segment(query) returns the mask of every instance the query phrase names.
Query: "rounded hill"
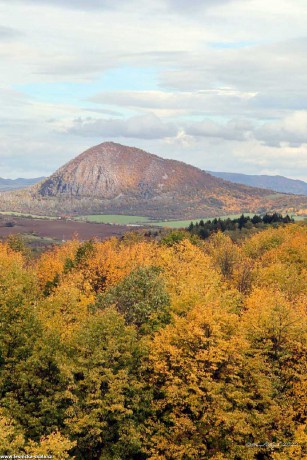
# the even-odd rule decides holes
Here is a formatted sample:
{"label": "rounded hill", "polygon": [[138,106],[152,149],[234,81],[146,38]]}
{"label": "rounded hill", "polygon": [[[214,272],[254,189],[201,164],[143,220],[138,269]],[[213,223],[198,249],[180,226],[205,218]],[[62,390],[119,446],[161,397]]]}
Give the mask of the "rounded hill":
{"label": "rounded hill", "polygon": [[216,216],[246,212],[294,212],[307,209],[306,197],[277,193],[267,190],[229,182],[214,176],[200,169],[176,160],[165,159],[137,148],[125,146],[114,142],[105,142],[87,150],[61,167],[48,178],[26,190],[1,194],[2,211],[11,210],[45,215],[74,214],[118,214],[139,215],[162,219],[185,219]]}

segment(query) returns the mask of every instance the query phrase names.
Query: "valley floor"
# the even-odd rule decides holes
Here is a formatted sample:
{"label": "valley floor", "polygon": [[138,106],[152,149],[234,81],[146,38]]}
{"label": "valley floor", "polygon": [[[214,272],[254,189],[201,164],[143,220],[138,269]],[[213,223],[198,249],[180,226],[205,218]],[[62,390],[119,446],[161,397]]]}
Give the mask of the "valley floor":
{"label": "valley floor", "polygon": [[44,219],[36,219],[23,217],[11,216],[5,215],[7,216],[0,216],[0,239],[6,238],[8,235],[15,234],[32,235],[33,237],[46,238],[59,242],[65,241],[71,239],[77,234],[80,240],[87,240],[96,237],[100,239],[104,239],[113,236],[121,236],[130,229],[123,225],[114,225],[99,223],[94,223],[80,222],[63,219],[54,220]]}

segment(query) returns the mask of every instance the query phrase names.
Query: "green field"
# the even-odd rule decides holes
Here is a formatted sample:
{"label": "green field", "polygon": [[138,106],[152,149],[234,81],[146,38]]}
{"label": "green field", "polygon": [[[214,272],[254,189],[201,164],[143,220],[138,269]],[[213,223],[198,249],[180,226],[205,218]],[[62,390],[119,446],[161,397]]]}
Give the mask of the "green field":
{"label": "green field", "polygon": [[[167,220],[163,221],[159,220],[154,220],[148,217],[142,216],[116,215],[87,215],[83,216],[78,216],[76,219],[90,222],[103,223],[113,224],[128,225],[143,225],[164,227],[177,228],[184,228],[188,226],[192,222],[196,223],[198,221],[202,219],[200,218],[191,219],[185,220]],[[223,219],[232,218],[232,219],[240,217],[241,214],[234,214],[230,215],[224,215],[219,217]],[[214,219],[214,216],[209,218],[203,218],[204,221]],[[245,213],[246,216],[253,216],[254,214],[249,213]]]}
{"label": "green field", "polygon": [[[192,221],[194,224],[199,221],[202,220],[205,222],[209,220],[211,220],[215,218],[227,219],[228,218],[233,219],[238,218],[243,214],[234,214],[230,215],[225,215],[217,217],[213,217],[199,218],[186,220],[170,221],[164,221],[152,222],[151,225],[167,227],[174,228],[185,228],[189,226]],[[244,213],[245,216],[249,216],[253,218],[254,214],[248,213]]]}
{"label": "green field", "polygon": [[118,215],[87,215],[83,216],[78,216],[76,220],[81,220],[90,222],[103,223],[113,224],[128,225],[135,225],[139,224],[142,225],[147,224],[151,221],[148,217],[140,216]]}

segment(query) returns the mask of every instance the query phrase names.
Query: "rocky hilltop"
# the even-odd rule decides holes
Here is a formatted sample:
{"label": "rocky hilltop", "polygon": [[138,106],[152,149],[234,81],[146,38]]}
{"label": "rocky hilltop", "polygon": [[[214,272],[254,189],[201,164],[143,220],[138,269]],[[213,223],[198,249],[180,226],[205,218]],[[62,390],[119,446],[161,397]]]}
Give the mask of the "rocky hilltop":
{"label": "rocky hilltop", "polygon": [[7,194],[2,194],[2,208],[33,212],[42,214],[77,213],[83,214],[96,213],[115,213],[143,215],[160,218],[192,218],[243,212],[288,211],[306,208],[306,198],[273,193],[270,191],[227,182],[195,167],[179,161],[164,159],[139,149],[111,142],[106,142],[89,149],[63,166],[48,178],[24,191]]}
{"label": "rocky hilltop", "polygon": [[78,197],[97,197],[105,199],[113,199],[132,196],[142,199],[148,199],[156,197],[169,191],[184,191],[214,188],[218,182],[213,176],[195,167],[173,160],[167,160],[139,149],[125,146],[111,142],[107,142],[89,149],[62,167],[40,185],[38,193],[43,196],[62,196],[66,195]]}

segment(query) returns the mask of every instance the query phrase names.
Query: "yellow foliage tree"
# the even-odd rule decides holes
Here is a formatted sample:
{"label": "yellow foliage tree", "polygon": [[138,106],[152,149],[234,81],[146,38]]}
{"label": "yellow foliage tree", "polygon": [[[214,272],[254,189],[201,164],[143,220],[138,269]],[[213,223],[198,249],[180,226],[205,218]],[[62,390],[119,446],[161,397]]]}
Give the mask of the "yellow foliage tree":
{"label": "yellow foliage tree", "polygon": [[25,453],[32,456],[39,456],[43,455],[48,456],[55,460],[72,460],[76,457],[70,455],[69,452],[77,443],[71,441],[58,432],[55,432],[47,436],[41,438],[39,442],[34,442],[30,440],[28,444],[25,448]]}
{"label": "yellow foliage tree", "polygon": [[271,397],[271,389],[268,376],[262,375],[258,362],[248,362],[249,345],[239,325],[239,316],[215,305],[196,306],[183,318],[177,317],[174,324],[167,327],[156,335],[151,347],[152,383],[156,393],[154,402],[155,416],[148,422],[148,450],[150,459],[170,460],[175,458],[179,460],[232,458],[250,459],[250,451],[246,448],[246,444],[257,437],[264,437],[275,404]]}
{"label": "yellow foliage tree", "polygon": [[0,409],[0,455],[10,455],[17,454],[22,451],[25,444],[24,434],[20,428],[14,420],[6,414],[3,409]]}

